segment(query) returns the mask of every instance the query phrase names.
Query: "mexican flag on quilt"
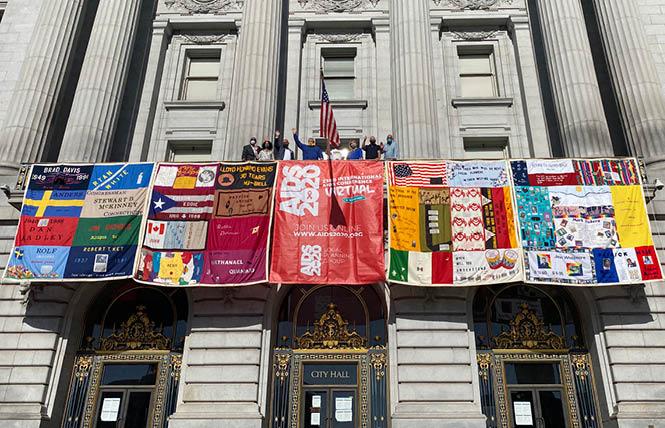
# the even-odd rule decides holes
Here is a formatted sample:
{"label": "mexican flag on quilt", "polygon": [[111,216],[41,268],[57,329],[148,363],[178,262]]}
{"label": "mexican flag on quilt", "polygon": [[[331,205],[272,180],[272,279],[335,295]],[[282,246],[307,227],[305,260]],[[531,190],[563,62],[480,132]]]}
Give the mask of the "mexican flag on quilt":
{"label": "mexican flag on quilt", "polygon": [[391,282],[413,285],[473,285],[502,283],[523,280],[523,273],[521,255],[517,239],[513,205],[507,161],[458,161],[414,162],[396,161],[387,163],[387,175],[389,183],[389,225],[390,247],[388,277]]}

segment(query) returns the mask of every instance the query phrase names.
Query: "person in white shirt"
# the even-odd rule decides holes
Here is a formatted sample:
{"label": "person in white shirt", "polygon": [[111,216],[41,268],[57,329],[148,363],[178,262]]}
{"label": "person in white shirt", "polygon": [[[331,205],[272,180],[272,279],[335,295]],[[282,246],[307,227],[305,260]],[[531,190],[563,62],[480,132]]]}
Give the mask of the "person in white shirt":
{"label": "person in white shirt", "polygon": [[262,149],[258,152],[257,160],[262,161],[270,161],[274,160],[273,146],[271,142],[269,140],[265,140],[262,145]]}

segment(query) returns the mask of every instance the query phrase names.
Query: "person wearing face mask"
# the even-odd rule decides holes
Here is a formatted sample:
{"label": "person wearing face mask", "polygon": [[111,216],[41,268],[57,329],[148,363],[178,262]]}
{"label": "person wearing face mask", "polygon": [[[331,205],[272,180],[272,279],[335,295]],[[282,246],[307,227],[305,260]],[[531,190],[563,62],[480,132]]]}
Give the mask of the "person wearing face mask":
{"label": "person wearing face mask", "polygon": [[385,145],[382,145],[382,151],[384,154],[384,160],[397,160],[399,157],[399,151],[398,144],[393,138],[392,134],[388,134]]}
{"label": "person wearing face mask", "polygon": [[369,139],[369,144],[367,144],[367,137],[365,137],[361,149],[365,151],[365,159],[370,160],[376,160],[380,159],[381,148],[376,142],[376,138],[372,135]]}
{"label": "person wearing face mask", "polygon": [[258,153],[257,140],[255,136],[250,139],[250,144],[244,146],[242,153],[242,161],[253,161],[257,159]]}
{"label": "person wearing face mask", "polygon": [[303,160],[323,160],[323,152],[320,147],[317,146],[314,138],[309,137],[307,145],[303,144],[300,140],[297,131],[297,129],[293,128],[293,137],[295,142],[297,146],[303,153]]}
{"label": "person wearing face mask", "polygon": [[285,138],[280,142],[280,138],[281,134],[279,130],[276,130],[275,133],[274,143],[275,153],[275,160],[294,160],[295,156],[294,152],[289,148],[289,140]]}
{"label": "person wearing face mask", "polygon": [[362,148],[358,147],[358,141],[353,139],[350,143],[350,151],[348,155],[347,156],[347,160],[362,160],[363,158],[363,152]]}
{"label": "person wearing face mask", "polygon": [[259,152],[257,158],[260,161],[270,161],[274,160],[274,156],[273,147],[272,143],[268,140],[266,139],[262,144],[262,148]]}

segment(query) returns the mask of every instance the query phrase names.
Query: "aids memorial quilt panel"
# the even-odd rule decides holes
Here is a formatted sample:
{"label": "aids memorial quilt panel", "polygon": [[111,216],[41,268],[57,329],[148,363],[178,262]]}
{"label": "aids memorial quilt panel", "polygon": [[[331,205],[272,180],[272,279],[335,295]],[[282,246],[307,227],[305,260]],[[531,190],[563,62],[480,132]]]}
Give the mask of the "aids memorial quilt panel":
{"label": "aids memorial quilt panel", "polygon": [[518,247],[512,197],[509,185],[508,165],[506,161],[442,161],[438,162],[391,162],[387,164],[387,175],[389,182],[389,225],[390,249],[388,277],[391,282],[418,286],[473,285],[502,283],[523,280],[521,253]]}
{"label": "aids memorial quilt panel", "polygon": [[276,187],[275,219],[270,280],[275,283],[326,284],[366,284],[385,280],[385,264],[383,230],[383,199],[384,169],[382,164],[374,161],[336,161],[328,162],[284,161],[280,163]]}
{"label": "aids memorial quilt panel", "polygon": [[662,279],[662,274],[651,233],[638,165],[635,159],[613,159],[581,160],[569,159],[543,160],[532,159],[510,161],[518,216],[519,232],[524,254],[527,282],[572,285],[602,285],[640,283]]}
{"label": "aids memorial quilt panel", "polygon": [[153,185],[148,216],[138,268],[135,277],[136,281],[170,286],[188,286],[245,285],[266,282],[268,274],[267,257],[276,163],[231,163],[175,164],[161,163],[158,167]]}
{"label": "aids memorial quilt panel", "polygon": [[141,227],[154,165],[150,163],[129,164],[84,164],[33,165],[24,199],[15,242],[4,277],[5,281],[26,281],[99,280],[131,277],[134,268]]}

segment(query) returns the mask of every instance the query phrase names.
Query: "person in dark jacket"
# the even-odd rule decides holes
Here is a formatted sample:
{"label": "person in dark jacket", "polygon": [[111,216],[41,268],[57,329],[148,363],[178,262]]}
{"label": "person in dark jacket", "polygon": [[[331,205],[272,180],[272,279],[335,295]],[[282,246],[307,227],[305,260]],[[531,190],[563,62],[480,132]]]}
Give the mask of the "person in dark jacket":
{"label": "person in dark jacket", "polygon": [[315,141],[312,137],[308,139],[307,145],[303,144],[300,140],[297,131],[294,127],[293,130],[294,140],[297,146],[303,153],[303,160],[323,160],[323,152],[320,147],[317,146]]}
{"label": "person in dark jacket", "polygon": [[255,136],[250,139],[250,144],[244,146],[242,153],[242,161],[253,161],[257,159],[258,151],[257,144],[257,140]]}
{"label": "person in dark jacket", "polygon": [[276,160],[296,160],[295,153],[289,147],[289,140],[285,138],[281,142],[280,140],[281,134],[279,130],[276,130],[275,133],[274,143],[275,155]]}

